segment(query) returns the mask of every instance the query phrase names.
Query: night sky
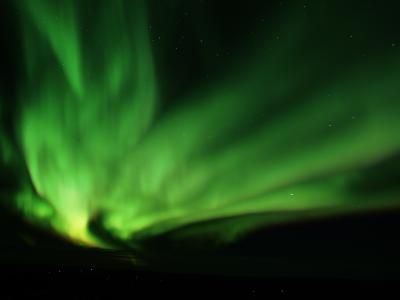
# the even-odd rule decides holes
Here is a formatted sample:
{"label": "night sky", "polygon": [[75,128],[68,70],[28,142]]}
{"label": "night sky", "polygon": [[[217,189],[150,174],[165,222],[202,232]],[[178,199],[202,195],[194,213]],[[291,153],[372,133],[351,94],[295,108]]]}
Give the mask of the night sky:
{"label": "night sky", "polygon": [[281,295],[290,290],[284,283],[271,280],[286,278],[385,279],[399,278],[400,149],[400,26],[397,1],[217,1],[205,0],[177,1],[5,0],[1,5],[0,166],[0,263],[11,272],[36,272],[46,280],[65,281],[89,278],[103,282],[142,281],[141,286],[185,281],[227,286],[234,281],[243,286],[244,294],[253,295],[268,283],[271,290]]}

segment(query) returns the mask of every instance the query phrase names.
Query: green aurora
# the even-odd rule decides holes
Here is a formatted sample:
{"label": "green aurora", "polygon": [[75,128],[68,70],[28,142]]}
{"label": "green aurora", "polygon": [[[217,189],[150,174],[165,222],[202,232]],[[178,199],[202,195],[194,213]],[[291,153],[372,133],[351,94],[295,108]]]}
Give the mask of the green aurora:
{"label": "green aurora", "polygon": [[[166,86],[170,83],[177,90],[181,84],[170,61],[168,71],[163,65],[170,47],[174,52],[172,27],[159,26],[157,34],[152,23],[157,10],[166,14],[181,9],[183,1],[144,1],[20,0],[15,2],[21,26],[23,76],[18,85],[19,114],[15,119],[15,130],[22,158],[13,152],[5,137],[1,139],[3,161],[15,166],[24,161],[28,176],[20,178],[24,185],[15,198],[15,206],[31,222],[86,246],[115,247],[90,230],[90,223],[95,219],[113,238],[130,243],[193,224],[204,224],[178,234],[177,238],[211,234],[219,241],[232,241],[247,231],[257,227],[309,218],[399,207],[399,189],[383,189],[376,193],[361,192],[353,187],[368,175],[369,168],[393,157],[400,152],[400,103],[399,99],[400,49],[390,37],[380,39],[380,46],[366,48],[366,42],[380,35],[381,26],[362,14],[338,22],[336,13],[320,18],[325,10],[340,7],[327,1],[311,2],[307,7],[294,3],[275,10],[272,17],[258,22],[252,34],[241,40],[229,59],[225,51],[213,50],[211,41],[218,45],[218,31],[200,10],[202,0],[185,5],[191,9],[192,40],[196,40],[196,52],[208,70],[219,60],[222,66],[205,80],[181,88],[185,91],[176,94],[177,102],[168,101]],[[226,220],[210,226],[205,222],[218,219]],[[356,24],[369,24],[367,29]]]}

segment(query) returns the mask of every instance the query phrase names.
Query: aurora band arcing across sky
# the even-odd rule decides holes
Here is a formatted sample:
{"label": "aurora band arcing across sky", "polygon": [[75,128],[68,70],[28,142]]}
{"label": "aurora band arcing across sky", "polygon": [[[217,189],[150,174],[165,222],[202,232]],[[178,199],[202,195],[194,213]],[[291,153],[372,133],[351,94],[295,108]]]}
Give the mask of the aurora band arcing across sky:
{"label": "aurora band arcing across sky", "polygon": [[[364,169],[396,154],[400,149],[400,117],[399,85],[400,71],[400,55],[380,61],[373,60],[357,65],[318,84],[305,92],[297,92],[312,80],[316,80],[329,65],[322,54],[299,59],[309,28],[306,19],[296,14],[282,15],[275,27],[280,29],[280,39],[266,33],[253,58],[238,63],[212,84],[195,90],[171,110],[160,114],[164,96],[158,85],[163,78],[158,77],[145,1],[18,0],[23,38],[25,80],[19,85],[20,114],[16,124],[18,137],[29,174],[24,188],[16,197],[16,205],[29,220],[81,244],[105,247],[110,247],[88,229],[89,222],[100,215],[103,227],[117,239],[127,240],[159,234],[191,223],[255,213],[266,213],[254,219],[233,218],[227,226],[221,225],[210,228],[223,240],[232,240],[240,233],[260,224],[294,220],[306,212],[308,217],[399,206],[399,192],[382,192],[378,196],[358,193],[350,186],[363,175]],[[293,97],[303,97],[303,102],[290,102]],[[94,4],[96,13],[86,17]],[[252,120],[264,119],[253,127]],[[202,234],[200,230],[188,234]]]}

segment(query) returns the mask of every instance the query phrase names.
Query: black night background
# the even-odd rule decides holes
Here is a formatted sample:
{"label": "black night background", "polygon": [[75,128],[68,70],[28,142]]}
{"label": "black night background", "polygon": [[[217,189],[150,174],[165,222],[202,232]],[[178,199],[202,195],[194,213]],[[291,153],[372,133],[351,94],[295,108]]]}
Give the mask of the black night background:
{"label": "black night background", "polygon": [[1,292],[34,296],[85,298],[115,297],[119,294],[162,293],[257,297],[264,296],[347,294],[393,292],[400,275],[400,245],[398,234],[400,227],[400,27],[398,1],[263,1],[189,0],[157,1],[3,0],[0,5],[0,73],[0,238]]}

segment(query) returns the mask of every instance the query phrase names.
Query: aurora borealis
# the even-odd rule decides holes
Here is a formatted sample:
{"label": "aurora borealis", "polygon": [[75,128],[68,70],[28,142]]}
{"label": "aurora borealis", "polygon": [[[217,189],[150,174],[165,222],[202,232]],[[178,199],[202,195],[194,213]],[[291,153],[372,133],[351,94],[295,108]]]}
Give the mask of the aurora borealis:
{"label": "aurora borealis", "polygon": [[[344,1],[281,1],[275,4],[254,4],[244,26],[226,12],[226,23],[214,21],[223,17],[220,7],[212,1],[151,1],[11,0],[20,26],[17,34],[21,41],[20,73],[15,100],[18,109],[12,121],[14,142],[0,129],[3,165],[19,170],[21,187],[11,203],[31,222],[83,245],[114,248],[89,229],[93,219],[115,238],[132,245],[138,240],[196,223],[203,224],[176,237],[211,234],[220,241],[231,241],[255,227],[310,218],[400,207],[400,188],[383,185],[369,193],[359,186],[371,186],[375,176],[370,170],[400,154],[400,84],[400,36],[396,34],[390,7],[384,8],[384,17],[376,17],[369,6],[379,5],[372,1],[354,2],[353,9],[341,10]],[[225,221],[209,227],[207,221],[224,219]],[[221,1],[221,6],[234,5]]]}

